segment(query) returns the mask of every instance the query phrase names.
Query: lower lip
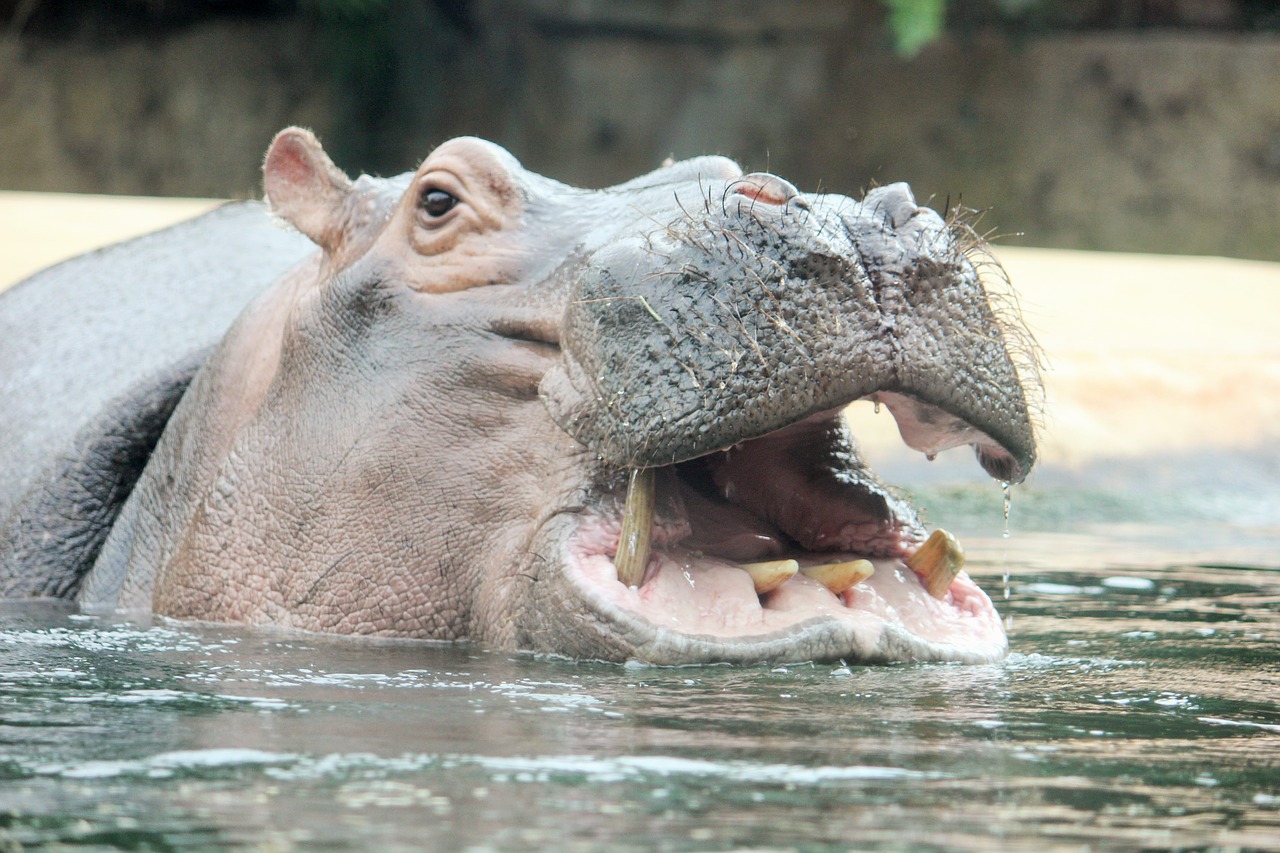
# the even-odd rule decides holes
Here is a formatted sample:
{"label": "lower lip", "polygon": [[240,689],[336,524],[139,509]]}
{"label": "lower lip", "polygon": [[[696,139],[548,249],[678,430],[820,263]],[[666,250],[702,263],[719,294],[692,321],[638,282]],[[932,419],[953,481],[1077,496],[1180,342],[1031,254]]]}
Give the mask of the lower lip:
{"label": "lower lip", "polygon": [[861,648],[878,648],[880,635],[893,628],[935,648],[960,650],[956,655],[938,654],[939,659],[999,659],[1007,643],[1001,620],[990,600],[963,571],[941,599],[928,595],[915,575],[898,559],[873,560],[877,572],[838,596],[800,573],[772,592],[758,595],[748,574],[727,560],[699,555],[676,546],[656,547],[642,585],[630,588],[619,582],[603,539],[608,538],[608,524],[599,519],[584,520],[569,548],[570,575],[605,609],[637,616],[654,628],[726,642],[745,642],[757,637],[776,636],[816,622],[832,622],[858,634]]}

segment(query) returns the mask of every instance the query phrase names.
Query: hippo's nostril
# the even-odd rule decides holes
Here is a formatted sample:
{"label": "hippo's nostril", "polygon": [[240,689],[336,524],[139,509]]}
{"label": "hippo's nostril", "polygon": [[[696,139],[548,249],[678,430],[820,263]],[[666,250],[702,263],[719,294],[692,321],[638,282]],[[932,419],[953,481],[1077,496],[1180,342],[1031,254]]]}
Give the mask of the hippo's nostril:
{"label": "hippo's nostril", "polygon": [[742,176],[730,184],[728,191],[748,198],[754,201],[783,206],[799,195],[798,189],[788,181],[767,173],[749,173]]}
{"label": "hippo's nostril", "polygon": [[910,188],[906,183],[899,182],[870,190],[862,203],[873,208],[886,218],[892,228],[899,229],[923,209],[916,202]]}

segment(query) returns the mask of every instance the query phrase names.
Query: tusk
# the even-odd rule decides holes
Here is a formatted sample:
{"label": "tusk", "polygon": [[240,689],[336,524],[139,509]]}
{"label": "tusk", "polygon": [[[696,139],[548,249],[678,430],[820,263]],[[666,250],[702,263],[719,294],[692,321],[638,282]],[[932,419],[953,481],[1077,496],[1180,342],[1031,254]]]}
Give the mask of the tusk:
{"label": "tusk", "polygon": [[799,569],[798,562],[792,558],[783,560],[741,564],[737,565],[751,576],[757,594],[763,595],[776,589],[796,574]]}
{"label": "tusk", "polygon": [[964,553],[956,539],[949,532],[939,529],[933,532],[929,537],[906,562],[907,566],[920,576],[921,582],[933,597],[941,599],[945,594],[964,565]]}
{"label": "tusk", "polygon": [[875,571],[874,565],[868,560],[861,559],[850,561],[801,567],[800,571],[807,577],[820,583],[834,594],[839,595],[858,583],[872,576]]}
{"label": "tusk", "polygon": [[642,583],[649,558],[651,534],[655,504],[654,471],[650,469],[631,469],[621,524],[619,544],[614,561],[618,579],[624,586],[637,587]]}

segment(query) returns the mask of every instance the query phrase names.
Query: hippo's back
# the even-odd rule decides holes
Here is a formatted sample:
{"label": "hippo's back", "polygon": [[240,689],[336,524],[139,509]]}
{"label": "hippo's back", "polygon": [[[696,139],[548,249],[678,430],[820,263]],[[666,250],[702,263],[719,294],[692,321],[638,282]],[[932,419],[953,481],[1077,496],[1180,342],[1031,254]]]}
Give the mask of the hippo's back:
{"label": "hippo's back", "polygon": [[315,248],[306,239],[275,224],[259,202],[231,203],[173,227],[80,256],[32,276],[0,295],[0,505],[0,594],[40,594],[13,579],[27,572],[13,546],[19,530],[39,529],[42,519],[29,517],[49,512],[51,482],[63,478],[58,468],[94,466],[95,460],[81,458],[106,448],[110,454],[129,444],[130,435],[102,446],[98,435],[130,430],[134,409],[160,406],[148,416],[162,423],[174,401],[158,399],[176,394],[249,299]]}

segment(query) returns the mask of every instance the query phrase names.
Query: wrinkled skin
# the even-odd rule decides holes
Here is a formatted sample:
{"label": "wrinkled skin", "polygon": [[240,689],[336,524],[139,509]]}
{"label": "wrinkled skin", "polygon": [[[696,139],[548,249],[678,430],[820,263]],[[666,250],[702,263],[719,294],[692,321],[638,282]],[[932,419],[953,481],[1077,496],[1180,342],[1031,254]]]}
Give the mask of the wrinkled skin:
{"label": "wrinkled skin", "polygon": [[[275,140],[263,167],[271,209],[319,248],[254,300],[232,325],[178,403],[79,593],[83,605],[192,619],[278,625],[308,630],[458,640],[586,658],[663,663],[922,659],[988,661],[1005,654],[1005,637],[988,598],[962,573],[941,597],[929,596],[905,564],[925,536],[914,512],[862,464],[839,411],[854,399],[876,399],[893,412],[909,445],[930,454],[968,443],[991,476],[1014,483],[1027,475],[1035,455],[1025,390],[1011,357],[1013,338],[996,316],[962,242],[935,212],[918,207],[903,184],[874,189],[864,199],[804,194],[772,175],[750,174],[720,157],[682,162],[609,190],[584,192],[526,172],[502,148],[471,138],[444,143],[407,182],[350,181],[333,167],[312,136],[291,128]],[[645,577],[634,589],[618,582],[613,563],[629,471],[655,468],[657,507]],[[805,562],[869,557],[876,576],[837,596],[802,575],[761,596],[738,563],[790,558]]]}

